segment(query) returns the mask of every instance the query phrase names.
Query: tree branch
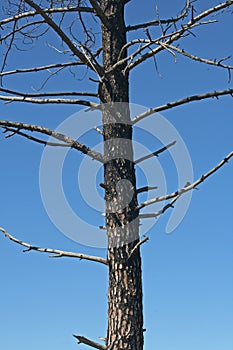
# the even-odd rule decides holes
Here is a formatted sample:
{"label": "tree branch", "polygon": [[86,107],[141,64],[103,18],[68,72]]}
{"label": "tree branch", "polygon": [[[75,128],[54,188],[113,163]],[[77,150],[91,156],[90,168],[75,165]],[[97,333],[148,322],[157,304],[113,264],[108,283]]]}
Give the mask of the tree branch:
{"label": "tree branch", "polygon": [[[92,8],[79,6],[71,7],[73,6],[69,7],[51,8],[46,8],[42,9],[42,11],[49,14],[56,13],[75,12],[79,12],[94,13],[94,11]],[[0,21],[0,26],[2,26],[10,22],[21,19],[26,17],[27,18],[33,16],[35,16],[39,13],[36,11],[26,11],[28,12],[24,12],[11,17],[9,17]]]}
{"label": "tree branch", "polygon": [[63,91],[55,92],[37,93],[26,93],[8,89],[0,87],[0,91],[10,94],[15,95],[26,97],[38,97],[61,96],[83,96],[94,97],[98,97],[98,95],[97,93],[89,92],[81,91],[83,92],[61,92]]}
{"label": "tree branch", "polygon": [[52,64],[39,67],[35,67],[22,69],[17,69],[9,71],[2,72],[0,73],[0,77],[7,75],[9,75],[21,73],[28,73],[40,71],[47,70],[55,68],[63,68],[67,67],[80,65],[84,65],[84,63],[80,61],[76,61],[78,62],[72,62]]}
{"label": "tree branch", "polygon": [[[233,152],[230,152],[224,159],[213,168],[209,171],[203,175],[197,180],[191,184],[187,183],[184,187],[170,194],[155,198],[149,200],[142,203],[137,206],[137,209],[140,210],[145,207],[158,202],[167,200],[172,198],[176,198],[176,200],[182,195],[187,192],[197,188],[198,185],[203,182],[211,175],[217,171],[219,169],[233,157]],[[158,212],[157,213],[151,214],[154,217],[159,215]],[[171,206],[170,202],[168,206]],[[172,204],[174,203],[173,201]]]}
{"label": "tree branch", "polygon": [[96,262],[108,265],[108,262],[104,259],[100,257],[83,254],[80,253],[70,252],[54,249],[37,247],[30,244],[17,239],[6,231],[6,230],[0,227],[0,231],[7,237],[12,241],[18,244],[27,248],[24,252],[32,250],[39,252],[52,254],[51,258],[52,258],[68,257],[77,258],[81,260],[87,260]]}
{"label": "tree branch", "polygon": [[43,99],[39,99],[28,97],[27,98],[27,94],[26,93],[24,98],[24,96],[20,97],[16,96],[12,96],[0,95],[0,100],[11,102],[24,102],[36,104],[74,104],[86,106],[96,109],[99,108],[99,104],[97,104],[93,102],[84,100],[72,99],[68,99],[58,98],[54,99],[50,98]]}
{"label": "tree branch", "polygon": [[106,28],[109,28],[109,24],[108,20],[106,16],[98,4],[96,0],[89,0],[92,6],[95,11],[97,16],[98,16],[102,23]]}
{"label": "tree branch", "polygon": [[174,18],[166,19],[160,19],[135,25],[130,25],[126,27],[126,31],[132,31],[149,27],[150,26],[158,26],[161,24],[169,24],[177,22],[187,16],[189,8],[190,8],[190,2],[191,1],[187,0],[184,8],[180,15]]}
{"label": "tree branch", "polygon": [[142,244],[149,240],[149,237],[145,237],[137,243],[131,251],[129,256],[128,259],[128,261],[139,248]]}
{"label": "tree branch", "polygon": [[228,90],[223,90],[210,92],[203,94],[189,96],[183,99],[178,100],[173,102],[170,102],[164,105],[153,108],[151,108],[145,112],[137,116],[132,120],[132,124],[134,124],[147,117],[154,113],[159,112],[166,110],[188,103],[209,98],[214,98],[214,97],[218,98],[219,96],[230,95],[233,97],[233,89],[226,89]]}
{"label": "tree branch", "polygon": [[158,155],[174,145],[177,142],[175,141],[172,142],[160,149],[159,150],[147,155],[140,158],[135,161],[135,164],[137,164],[145,160],[155,156],[157,157]]}
{"label": "tree branch", "polygon": [[[180,49],[177,47],[170,45],[162,43],[164,46],[179,53],[180,54],[189,58],[196,61],[210,65],[211,65],[224,68],[229,70],[233,70],[233,66],[229,65],[222,64],[223,61],[225,61],[231,57],[231,56],[226,57],[218,60],[212,60],[201,58],[197,56],[191,54],[182,49]],[[230,83],[230,78],[229,81]]]}
{"label": "tree branch", "polygon": [[78,340],[78,344],[82,344],[81,343],[92,347],[96,349],[103,350],[107,350],[107,347],[91,340],[83,336],[76,335],[72,335]]}
{"label": "tree branch", "polygon": [[[35,3],[31,0],[25,0],[25,2],[33,8],[34,8],[36,12],[42,16],[46,22],[58,35],[66,44],[75,56],[77,56],[83,63],[96,72],[101,76],[103,72],[103,71],[102,67],[101,67],[95,63],[90,64],[90,62],[87,58],[81,51],[77,49],[76,45],[74,45],[67,35],[64,32],[45,12]],[[95,69],[93,69],[93,64],[94,66]]]}
{"label": "tree branch", "polygon": [[88,155],[90,157],[103,163],[104,159],[101,153],[95,151],[83,144],[65,135],[41,126],[39,126],[17,122],[0,120],[0,127],[5,128],[3,129],[11,128],[15,128],[14,133],[16,134],[21,130],[28,130],[32,132],[36,132],[50,136],[63,142],[68,145],[72,148],[76,149],[84,154]]}
{"label": "tree branch", "polygon": [[143,186],[145,187],[138,188],[136,191],[137,194],[144,193],[142,192],[147,192],[151,190],[157,189],[159,187],[155,186]]}
{"label": "tree branch", "polygon": [[[208,16],[232,5],[233,4],[233,0],[229,0],[224,2],[201,13],[195,17],[192,17],[190,21],[186,24],[181,26],[181,29],[177,30],[170,35],[169,39],[168,39],[162,43],[164,44],[168,44],[169,45],[175,41],[176,41],[181,38],[184,34],[186,32],[190,33],[191,29],[202,24],[207,24],[205,23],[200,23],[200,20]],[[142,55],[136,60],[132,62],[129,63],[125,70],[125,73],[129,71],[148,59],[152,57],[161,51],[164,50],[164,46],[160,45],[160,46],[155,48],[155,49],[149,51]]]}

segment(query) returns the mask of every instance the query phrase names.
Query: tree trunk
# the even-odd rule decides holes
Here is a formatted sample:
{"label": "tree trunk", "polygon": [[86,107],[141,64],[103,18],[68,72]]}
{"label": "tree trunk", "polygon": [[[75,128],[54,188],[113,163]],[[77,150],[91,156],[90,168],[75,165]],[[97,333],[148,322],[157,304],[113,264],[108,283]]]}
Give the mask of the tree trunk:
{"label": "tree trunk", "polygon": [[[139,221],[138,217],[135,170],[133,159],[132,130],[130,119],[128,81],[128,75],[123,73],[124,67],[123,65],[104,77],[99,89],[102,106],[103,120],[105,165],[104,167],[106,213],[106,222],[108,241],[109,280],[108,299],[108,321],[107,344],[108,350],[118,350],[122,349],[143,350],[143,328],[142,295],[141,260],[139,246],[136,246],[139,241]],[[126,53],[122,52],[122,48],[126,43],[126,39],[124,19],[124,0],[101,0],[101,7],[109,22],[108,28],[102,25],[103,64],[106,73],[117,61],[120,54],[125,57]]]}

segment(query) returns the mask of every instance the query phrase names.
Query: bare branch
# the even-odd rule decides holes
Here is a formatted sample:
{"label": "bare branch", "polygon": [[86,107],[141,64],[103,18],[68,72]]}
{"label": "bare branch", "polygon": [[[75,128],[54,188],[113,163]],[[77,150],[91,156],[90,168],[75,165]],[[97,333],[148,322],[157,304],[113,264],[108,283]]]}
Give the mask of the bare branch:
{"label": "bare branch", "polygon": [[4,88],[0,87],[0,91],[14,95],[16,95],[26,97],[40,97],[59,96],[83,96],[94,97],[98,97],[98,95],[97,93],[89,92],[81,91],[83,92],[55,92],[37,93],[25,93],[17,91]]}
{"label": "bare branch", "polygon": [[[187,31],[189,34],[191,29],[202,24],[208,24],[206,23],[201,23],[200,20],[207,17],[212,14],[216,13],[232,5],[233,4],[233,0],[229,0],[222,3],[203,12],[198,15],[190,20],[187,24],[181,26],[181,29],[177,30],[174,32],[172,34],[163,44],[167,44],[169,45],[175,41],[176,41],[182,37]],[[160,45],[160,46],[155,48],[155,49],[149,51],[142,55],[136,60],[134,62],[130,62],[126,68],[125,73],[134,68],[143,62],[152,57],[161,51],[164,50],[164,46]]]}
{"label": "bare branch", "polygon": [[81,260],[87,260],[96,262],[108,265],[108,262],[104,259],[100,257],[83,254],[80,253],[70,252],[54,249],[37,247],[19,240],[10,234],[4,229],[0,227],[0,231],[7,237],[12,241],[18,244],[27,248],[24,252],[32,250],[44,253],[54,254],[53,255],[49,257],[68,257],[77,258]]}
{"label": "bare branch", "polygon": [[[209,171],[203,175],[197,180],[191,184],[187,183],[184,187],[170,194],[155,198],[149,200],[142,203],[138,205],[137,209],[139,210],[145,207],[146,206],[173,198],[175,198],[179,197],[185,193],[194,189],[197,189],[197,186],[205,180],[219,169],[226,163],[228,162],[231,157],[233,157],[233,152],[230,152],[222,161]],[[158,216],[158,212],[151,215],[155,216]]]}
{"label": "bare branch", "polygon": [[100,105],[93,102],[84,100],[72,99],[66,99],[58,98],[52,99],[53,98],[38,99],[29,97],[28,98],[26,93],[24,98],[24,96],[20,97],[16,96],[12,96],[0,95],[0,100],[2,100],[10,102],[24,102],[38,104],[74,104],[86,106],[96,109],[98,109]]}
{"label": "bare branch", "polygon": [[108,20],[106,16],[98,4],[96,0],[89,0],[97,15],[103,24],[106,28],[109,28],[109,24]]}
{"label": "bare branch", "polygon": [[[79,12],[94,13],[94,11],[92,8],[79,6],[72,7],[73,6],[69,7],[51,8],[46,8],[42,9],[43,11],[44,12],[49,14],[56,13],[75,12]],[[36,11],[26,11],[28,12],[21,13],[11,17],[5,19],[0,21],[0,26],[2,26],[10,22],[24,18],[33,17],[31,16],[35,16],[39,13]]]}
{"label": "bare branch", "polygon": [[11,134],[7,134],[5,137],[5,138],[9,138],[17,134],[29,140],[36,142],[40,144],[42,144],[46,146],[63,147],[70,147],[70,145],[69,144],[61,143],[51,142],[40,139],[27,134],[15,129],[6,127],[4,132],[11,132]]}
{"label": "bare branch", "polygon": [[87,345],[96,349],[103,350],[107,350],[107,347],[91,340],[83,336],[76,335],[72,335],[78,340],[78,344],[82,344],[80,343]]}
{"label": "bare branch", "polygon": [[174,46],[166,44],[163,43],[163,45],[169,49],[173,50],[179,53],[180,54],[185,56],[193,60],[208,64],[209,65],[213,65],[219,67],[226,68],[224,69],[232,70],[233,68],[233,66],[229,65],[222,64],[223,61],[225,61],[231,57],[231,56],[226,57],[218,60],[212,60],[201,58],[192,54],[189,53],[184,50]]}
{"label": "bare branch", "polygon": [[135,161],[135,164],[137,164],[145,160],[155,156],[157,157],[158,155],[174,145],[175,145],[176,141],[174,141],[172,142],[160,149],[159,150],[147,155],[140,158]]}
{"label": "bare branch", "polygon": [[150,218],[155,218],[163,214],[170,208],[174,208],[173,204],[181,197],[179,196],[178,196],[174,198],[160,210],[154,213],[145,213],[139,214],[139,218],[141,219]]}
{"label": "bare branch", "polygon": [[147,191],[153,190],[159,188],[156,186],[145,186],[143,187],[142,187],[136,190],[136,193],[139,194],[145,192],[149,192]]}
{"label": "bare branch", "polygon": [[83,63],[93,70],[93,64],[95,68],[94,71],[97,71],[100,76],[102,75],[103,71],[102,67],[101,67],[95,63],[90,64],[89,60],[86,57],[81,51],[77,49],[77,47],[69,38],[59,26],[35,3],[31,0],[25,0],[25,2],[35,9],[35,11],[43,17],[46,22],[55,32],[66,44],[74,55],[78,57]]}
{"label": "bare branch", "polygon": [[0,120],[0,127],[5,128],[3,129],[10,128],[14,128],[15,130],[14,131],[16,135],[20,130],[28,130],[32,132],[36,132],[50,136],[63,142],[68,145],[72,148],[76,149],[84,154],[88,155],[90,157],[103,163],[104,159],[101,153],[95,151],[83,144],[65,135],[41,126],[39,126],[17,122]]}
{"label": "bare branch", "polygon": [[214,97],[218,98],[220,96],[229,95],[233,96],[233,89],[226,89],[228,90],[224,90],[209,92],[204,94],[188,96],[188,97],[176,101],[170,102],[164,105],[153,108],[151,108],[145,112],[137,116],[132,120],[132,124],[134,124],[147,117],[154,113],[159,112],[173,108],[193,101],[197,101],[209,98],[214,98]]}
{"label": "bare branch", "polygon": [[53,64],[37,67],[28,68],[22,69],[17,69],[0,73],[0,77],[2,76],[15,74],[22,73],[31,73],[56,68],[76,66],[80,65],[84,65],[84,63],[80,61],[75,62],[59,63]]}
{"label": "bare branch", "polygon": [[189,8],[190,8],[190,2],[191,1],[187,0],[184,8],[180,15],[174,18],[166,19],[160,19],[152,21],[139,24],[130,26],[130,25],[126,27],[126,31],[132,31],[149,27],[150,26],[158,26],[162,24],[168,24],[177,22],[187,16]]}
{"label": "bare branch", "polygon": [[128,261],[133,255],[139,248],[142,244],[149,240],[149,237],[145,237],[137,243],[132,250],[128,258]]}

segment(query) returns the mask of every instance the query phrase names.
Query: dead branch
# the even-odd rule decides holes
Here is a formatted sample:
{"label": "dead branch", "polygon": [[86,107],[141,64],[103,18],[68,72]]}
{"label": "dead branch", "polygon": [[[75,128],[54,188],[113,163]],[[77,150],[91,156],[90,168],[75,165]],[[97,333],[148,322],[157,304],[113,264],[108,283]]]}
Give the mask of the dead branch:
{"label": "dead branch", "polygon": [[83,254],[80,253],[70,252],[54,249],[37,247],[23,241],[19,240],[10,234],[4,229],[0,227],[0,231],[7,237],[12,241],[18,244],[27,248],[27,249],[23,251],[25,252],[33,250],[39,252],[52,254],[51,258],[69,257],[81,259],[79,260],[87,260],[96,262],[108,265],[108,262],[104,259],[100,257]]}
{"label": "dead branch", "polygon": [[142,187],[136,190],[136,193],[139,194],[145,192],[149,192],[147,191],[153,190],[159,188],[156,186],[145,186],[143,187]]}
{"label": "dead branch", "polygon": [[145,213],[139,214],[139,218],[142,219],[151,218],[155,218],[163,214],[170,208],[174,208],[174,203],[181,197],[179,196],[178,196],[174,198],[160,210],[156,212],[152,213]]}
{"label": "dead branch", "polygon": [[[53,21],[51,17],[50,17],[35,3],[31,0],[25,0],[25,2],[33,8],[37,13],[43,17],[45,21],[54,31],[64,42],[69,48],[73,54],[79,58],[84,64],[96,72],[97,71],[99,76],[101,76],[103,72],[103,70],[101,66],[97,65],[94,63],[90,64],[89,60],[86,57],[69,38],[59,26]],[[93,68],[93,64],[95,68],[94,70]]]}
{"label": "dead branch", "polygon": [[154,113],[159,112],[173,108],[193,101],[197,101],[209,98],[214,98],[214,97],[218,98],[220,96],[229,95],[233,96],[233,89],[226,89],[228,90],[223,90],[210,92],[202,94],[189,96],[183,99],[178,100],[176,101],[170,102],[164,105],[153,108],[151,108],[145,112],[137,116],[132,120],[132,124],[134,124],[147,117]]}
{"label": "dead branch", "polygon": [[39,99],[28,97],[27,98],[27,93],[26,96],[19,97],[17,96],[12,96],[0,95],[0,100],[6,101],[11,103],[12,102],[23,102],[37,104],[74,104],[86,106],[96,109],[99,108],[99,104],[97,104],[93,102],[85,100],[72,99],[68,99],[56,98],[55,99],[49,98],[43,99]]}
{"label": "dead branch", "polygon": [[135,161],[135,164],[137,164],[145,160],[155,156],[158,157],[158,155],[174,145],[175,145],[176,141],[174,141],[172,142],[160,149],[152,153],[147,155],[140,158]]}
{"label": "dead branch", "polygon": [[[167,200],[172,198],[176,198],[179,197],[185,193],[194,189],[197,189],[197,186],[201,183],[205,181],[208,177],[214,173],[219,169],[226,163],[228,162],[231,157],[233,157],[233,152],[230,152],[224,159],[213,168],[209,171],[203,175],[197,180],[191,184],[187,183],[184,187],[170,194],[155,198],[149,200],[142,203],[138,205],[137,209],[140,210],[145,207],[158,202]],[[158,211],[157,213],[151,214],[150,215],[158,216]]]}
{"label": "dead branch", "polygon": [[104,161],[102,154],[93,150],[85,145],[63,134],[54,131],[44,127],[31,124],[28,124],[17,122],[0,120],[0,125],[3,129],[10,128],[14,128],[14,133],[16,134],[21,130],[28,130],[32,132],[36,132],[50,136],[69,145],[70,147],[75,149],[89,156],[90,157],[103,163]]}
{"label": "dead branch", "polygon": [[[167,44],[169,45],[175,41],[176,41],[182,37],[187,31],[190,35],[190,30],[193,28],[202,24],[207,24],[205,23],[201,23],[200,20],[207,17],[212,14],[216,13],[232,5],[233,4],[233,0],[229,0],[222,3],[203,12],[198,15],[190,20],[189,22],[184,25],[181,26],[181,29],[179,29],[172,33],[172,35],[162,44]],[[152,57],[161,51],[164,50],[164,46],[159,46],[154,49],[147,52],[134,61],[129,63],[125,70],[125,72],[129,72],[129,71],[148,59]]]}
{"label": "dead branch", "polygon": [[42,144],[46,146],[61,147],[71,147],[70,144],[60,143],[45,141],[41,139],[37,138],[22,132],[21,131],[10,128],[5,128],[5,131],[3,132],[11,132],[11,133],[6,135],[5,138],[9,138],[17,134],[29,140],[36,142],[40,144]]}
{"label": "dead branch", "polygon": [[81,336],[73,334],[74,337],[78,340],[78,344],[82,344],[81,343],[92,347],[96,349],[103,350],[107,350],[107,347],[91,340],[83,336]]}
{"label": "dead branch", "polygon": [[225,61],[231,57],[231,56],[226,57],[218,60],[211,60],[202,58],[189,53],[184,50],[174,46],[166,44],[163,43],[164,46],[171,49],[172,50],[177,52],[182,55],[187,57],[193,60],[198,61],[202,63],[206,63],[206,64],[215,66],[231,70],[233,69],[233,66],[229,65],[222,64],[223,61]]}
{"label": "dead branch", "polygon": [[186,17],[188,13],[188,11],[190,7],[190,2],[191,1],[187,0],[184,8],[180,15],[174,18],[166,19],[159,19],[152,21],[139,24],[135,25],[130,25],[126,27],[126,31],[132,31],[146,28],[150,26],[158,26],[162,24],[169,24],[177,22]]}
{"label": "dead branch", "polygon": [[102,23],[106,28],[109,28],[109,24],[108,20],[106,16],[99,5],[98,6],[98,2],[95,0],[89,0],[92,6],[95,11],[97,16],[98,16]]}
{"label": "dead branch", "polygon": [[[49,14],[56,13],[75,12],[79,12],[94,13],[94,9],[93,8],[78,6],[70,6],[70,7],[50,8],[46,8],[42,9],[43,11],[44,12]],[[38,14],[37,11],[26,11],[28,12],[24,12],[11,17],[9,17],[0,21],[0,26],[2,26],[10,22],[12,22],[16,20],[21,20],[19,19],[35,16]]]}
{"label": "dead branch", "polygon": [[137,243],[131,251],[129,256],[128,259],[128,261],[139,248],[142,244],[149,240],[149,237],[145,237]]}
{"label": "dead branch", "polygon": [[0,87],[0,91],[10,94],[15,95],[26,97],[43,97],[56,96],[54,97],[61,96],[83,96],[94,97],[98,97],[98,95],[97,93],[89,92],[81,91],[83,92],[65,92],[67,91],[61,92],[63,91],[55,92],[37,93],[26,93],[8,89]]}
{"label": "dead branch", "polygon": [[84,63],[80,61],[76,61],[78,62],[73,62],[61,63],[53,64],[37,67],[28,68],[22,69],[17,69],[9,71],[2,72],[0,73],[0,77],[7,75],[9,75],[21,73],[31,73],[40,71],[47,70],[55,68],[68,67],[80,65],[84,65]]}

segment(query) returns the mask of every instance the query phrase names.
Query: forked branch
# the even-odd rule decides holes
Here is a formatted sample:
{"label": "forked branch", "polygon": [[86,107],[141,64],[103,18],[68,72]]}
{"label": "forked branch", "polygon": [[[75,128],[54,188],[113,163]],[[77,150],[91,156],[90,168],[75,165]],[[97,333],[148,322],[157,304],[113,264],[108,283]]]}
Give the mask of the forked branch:
{"label": "forked branch", "polygon": [[54,249],[37,247],[30,244],[22,241],[16,238],[10,234],[4,229],[0,227],[0,231],[7,237],[12,241],[18,244],[27,248],[23,251],[25,252],[33,250],[39,252],[53,254],[49,256],[52,258],[68,257],[77,258],[81,260],[87,260],[97,262],[103,264],[108,265],[108,262],[104,259],[100,257],[83,254],[80,253],[70,252]]}
{"label": "forked branch", "polygon": [[[187,192],[197,188],[198,185],[203,182],[211,175],[221,168],[224,164],[228,162],[233,155],[233,151],[232,151],[219,163],[213,168],[203,175],[197,180],[191,184],[187,183],[184,187],[170,194],[155,198],[149,200],[144,202],[138,205],[137,209],[139,210],[147,206],[157,203],[161,201],[164,201],[172,198],[177,200],[180,196]],[[160,211],[155,213],[150,214],[146,217],[155,217],[163,213],[165,211]],[[171,207],[171,203],[168,203],[169,207]],[[149,214],[143,214],[144,216]],[[162,209],[163,210],[167,205]],[[174,202],[173,200],[172,205]]]}
{"label": "forked branch", "polygon": [[[0,120],[0,127],[6,130],[8,128],[12,129],[10,130],[12,133],[12,130],[16,135],[21,130],[27,130],[33,132],[38,132],[38,133],[46,135],[51,136],[56,139],[63,142],[72,148],[73,148],[87,155],[92,158],[101,162],[102,164],[104,161],[104,159],[101,153],[95,151],[83,144],[73,139],[68,136],[49,129],[44,127],[31,124],[28,124],[17,122]],[[15,130],[13,131],[12,128]],[[23,136],[25,135],[20,135]]]}
{"label": "forked branch", "polygon": [[79,58],[83,63],[96,72],[98,72],[98,75],[101,76],[103,72],[102,67],[95,63],[91,62],[90,61],[83,52],[81,52],[65,33],[43,10],[43,9],[34,2],[31,0],[25,0],[25,2],[33,8],[37,13],[43,17],[45,21],[54,31],[64,42],[69,48],[73,54]]}

